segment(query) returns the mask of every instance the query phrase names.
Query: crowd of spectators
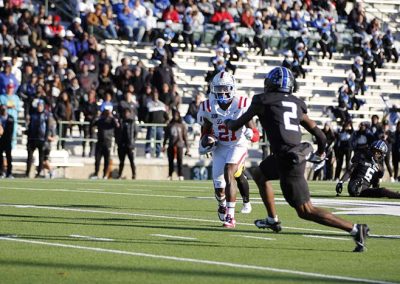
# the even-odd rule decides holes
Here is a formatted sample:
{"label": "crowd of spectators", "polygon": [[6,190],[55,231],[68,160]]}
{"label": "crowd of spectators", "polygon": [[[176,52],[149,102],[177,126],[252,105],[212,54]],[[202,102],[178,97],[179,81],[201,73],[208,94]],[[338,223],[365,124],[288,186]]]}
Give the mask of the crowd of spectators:
{"label": "crowd of spectators", "polygon": [[[102,19],[101,4],[97,5],[95,10],[76,18],[66,26],[59,15],[46,14],[44,6],[31,6],[17,7],[7,2],[0,10],[2,33],[0,37],[1,66],[0,81],[0,98],[2,127],[4,131],[0,143],[0,152],[6,154],[7,162],[7,172],[0,168],[0,176],[12,177],[12,164],[11,149],[17,144],[17,135],[22,129],[26,129],[28,153],[26,175],[29,176],[35,150],[39,151],[39,164],[35,175],[39,177],[49,155],[50,144],[54,139],[55,134],[59,134],[59,148],[65,148],[65,140],[75,126],[84,140],[82,156],[95,156],[95,166],[94,177],[98,175],[101,157],[105,162],[103,177],[105,177],[110,159],[111,140],[115,138],[122,163],[118,173],[122,174],[124,160],[127,155],[131,164],[132,178],[136,176],[133,155],[134,146],[137,130],[130,127],[138,122],[165,124],[169,119],[172,110],[177,110],[181,100],[177,93],[172,68],[167,62],[167,56],[161,56],[161,65],[149,70],[140,62],[132,62],[127,58],[123,58],[120,65],[113,69],[112,62],[105,49],[100,49],[95,33],[99,27],[104,34],[115,35],[119,26],[114,26]],[[157,133],[156,139],[163,140],[163,127],[148,127],[148,139],[152,139],[152,132]],[[156,157],[162,157],[161,146],[157,142]],[[149,143],[146,147],[146,157],[150,158],[152,150]],[[137,10],[138,16],[144,16],[141,11],[140,4],[132,7]],[[98,20],[104,25],[104,30],[97,25]],[[74,121],[84,121],[75,125]],[[96,148],[93,144],[97,139]]]}
{"label": "crowd of spectators", "polygon": [[[380,30],[379,22],[375,19],[367,23],[361,7],[356,5],[350,14],[346,13],[346,1],[296,1],[290,0],[272,1],[186,1],[154,0],[92,1],[78,1],[75,17],[71,20],[64,18],[40,5],[36,6],[29,1],[5,1],[0,10],[0,55],[1,59],[0,88],[0,104],[7,107],[7,115],[2,116],[3,127],[10,131],[10,143],[15,146],[20,125],[24,126],[28,139],[28,166],[25,174],[29,175],[33,151],[39,148],[40,162],[48,159],[48,151],[43,151],[54,139],[55,133],[60,134],[58,147],[65,148],[65,139],[73,127],[78,128],[81,136],[91,142],[83,142],[83,155],[96,156],[95,177],[99,169],[98,163],[103,156],[108,161],[109,142],[105,138],[103,147],[94,147],[95,129],[106,125],[127,132],[116,137],[135,139],[136,132],[127,126],[129,120],[165,125],[179,108],[181,98],[178,92],[173,71],[175,50],[171,42],[182,42],[183,49],[193,51],[204,40],[203,36],[195,38],[194,33],[211,25],[220,27],[212,40],[216,47],[216,56],[210,60],[216,72],[226,69],[234,73],[236,68],[232,61],[238,60],[244,55],[236,48],[240,44],[247,44],[263,56],[268,46],[267,31],[297,31],[301,34],[288,48],[286,62],[297,76],[307,74],[302,66],[313,60],[308,51],[316,47],[311,44],[309,33],[312,28],[321,35],[317,44],[325,56],[331,57],[336,45],[335,23],[346,20],[348,25],[361,35],[363,44],[370,34],[374,36],[360,52],[364,63],[361,68],[356,65],[347,83],[352,93],[365,92],[365,78],[376,65],[380,66],[384,59],[398,61],[398,55],[393,43],[393,37],[388,30],[384,36],[375,36]],[[133,43],[154,42],[153,58],[161,63],[154,68],[146,68],[141,61],[131,62],[129,58],[123,58],[118,66],[109,57],[106,50],[99,47],[99,40],[125,38]],[[201,96],[195,96],[183,121],[193,125]],[[121,148],[120,155],[122,160],[127,155],[131,162],[132,178],[136,175],[133,160],[130,156],[133,144],[117,141]],[[147,138],[154,136],[162,141],[164,133],[163,127],[148,127]],[[157,143],[155,154],[148,143],[145,148],[146,157],[163,157],[161,144]],[[239,36],[238,27],[248,28],[254,30],[254,36]],[[381,42],[378,48],[382,53],[376,58],[376,42]],[[74,121],[85,121],[82,125],[75,126]],[[157,28],[157,22],[164,24],[165,28]],[[352,105],[359,105],[358,101],[351,100]],[[181,24],[181,29],[177,30],[175,24]],[[364,22],[365,32],[359,24]],[[41,165],[36,174],[41,175]],[[100,132],[109,137],[108,131]],[[8,153],[3,145],[0,150]],[[6,176],[12,176],[8,168]]]}

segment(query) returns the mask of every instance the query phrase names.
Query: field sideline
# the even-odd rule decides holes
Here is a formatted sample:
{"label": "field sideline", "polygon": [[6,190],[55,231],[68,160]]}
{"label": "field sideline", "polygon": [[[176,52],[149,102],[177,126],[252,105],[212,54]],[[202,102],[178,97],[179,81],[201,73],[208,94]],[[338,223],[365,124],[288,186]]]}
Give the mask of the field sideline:
{"label": "field sideline", "polygon": [[[355,245],[350,236],[344,232],[301,220],[283,199],[278,184],[274,182],[278,214],[283,226],[283,231],[277,234],[267,230],[259,230],[253,224],[254,219],[264,218],[266,214],[254,183],[250,183],[253,212],[247,215],[236,213],[237,227],[233,230],[223,228],[217,217],[211,182],[129,181],[45,180],[16,179],[12,180],[2,180],[0,186],[0,283],[211,283],[376,283],[400,283],[400,201],[385,199],[350,199],[344,189],[343,197],[335,197],[334,182],[311,182],[310,187],[314,203],[357,223],[367,223],[371,229],[371,235],[367,243],[368,251],[360,254],[351,252]],[[400,190],[400,184],[383,184],[392,189]],[[241,202],[237,202],[237,212],[241,207]]]}

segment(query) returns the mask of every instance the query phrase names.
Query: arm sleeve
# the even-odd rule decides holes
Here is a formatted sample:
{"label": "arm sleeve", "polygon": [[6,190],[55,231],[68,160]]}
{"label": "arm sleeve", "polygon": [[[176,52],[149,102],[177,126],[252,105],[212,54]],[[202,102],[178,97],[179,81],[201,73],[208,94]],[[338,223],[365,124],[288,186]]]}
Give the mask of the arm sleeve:
{"label": "arm sleeve", "polygon": [[325,135],[318,126],[313,127],[315,128],[310,129],[310,133],[314,136],[316,137],[318,148],[317,152],[322,154],[325,150],[327,140]]}
{"label": "arm sleeve", "polygon": [[256,105],[254,99],[248,110],[241,116],[236,120],[230,120],[227,125],[227,126],[230,130],[235,131],[242,127],[244,125],[252,119],[258,113],[257,110],[258,107]]}
{"label": "arm sleeve", "polygon": [[182,128],[183,138],[185,145],[186,149],[189,150],[189,145],[187,137],[187,127],[183,124],[182,123]]}
{"label": "arm sleeve", "polygon": [[348,170],[346,170],[341,179],[340,180],[340,181],[345,182],[349,179],[352,173],[356,167],[357,166],[357,162],[355,163],[354,163],[350,166]]}
{"label": "arm sleeve", "polygon": [[170,125],[167,125],[165,129],[165,131],[163,143],[164,144],[162,144],[164,148],[167,143],[168,138],[169,140],[170,132]]}

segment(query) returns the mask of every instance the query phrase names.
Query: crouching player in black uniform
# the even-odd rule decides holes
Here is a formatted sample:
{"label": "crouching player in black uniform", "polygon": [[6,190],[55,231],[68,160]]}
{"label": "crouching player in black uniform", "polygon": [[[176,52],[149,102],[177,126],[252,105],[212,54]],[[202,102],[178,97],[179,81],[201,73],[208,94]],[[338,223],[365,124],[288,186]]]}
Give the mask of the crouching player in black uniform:
{"label": "crouching player in black uniform", "polygon": [[[295,81],[291,71],[283,67],[275,67],[267,76],[264,83],[264,93],[254,96],[252,103],[248,110],[236,120],[224,121],[230,130],[236,130],[257,115],[270,142],[272,154],[262,161],[259,167],[260,175],[255,178],[265,205],[265,201],[272,202],[262,195],[270,185],[269,180],[279,179],[282,192],[289,205],[295,208],[299,217],[303,219],[312,221],[324,225],[338,228],[349,232],[353,237],[356,243],[355,252],[360,252],[364,251],[366,238],[369,230],[368,226],[363,224],[354,224],[320,208],[314,207],[310,199],[310,194],[307,182],[304,177],[306,162],[305,153],[311,150],[309,146],[301,142],[301,135],[300,125],[317,138],[318,148],[317,152],[312,156],[311,161],[316,162],[321,162],[325,155],[324,151],[326,142],[326,138],[322,131],[317,127],[316,123],[307,116],[307,108],[304,102],[292,94],[295,85]],[[269,219],[254,221],[257,227],[270,223]]]}
{"label": "crouching player in black uniform", "polygon": [[359,154],[353,157],[352,164],[337,184],[336,187],[337,197],[341,194],[343,187],[343,183],[349,179],[348,188],[349,195],[353,197],[383,197],[400,199],[400,193],[389,190],[388,189],[379,187],[379,179],[383,177],[384,173],[384,165],[383,167],[384,158],[388,152],[388,148],[385,142],[381,140],[377,140],[370,145],[370,153],[367,155]]}

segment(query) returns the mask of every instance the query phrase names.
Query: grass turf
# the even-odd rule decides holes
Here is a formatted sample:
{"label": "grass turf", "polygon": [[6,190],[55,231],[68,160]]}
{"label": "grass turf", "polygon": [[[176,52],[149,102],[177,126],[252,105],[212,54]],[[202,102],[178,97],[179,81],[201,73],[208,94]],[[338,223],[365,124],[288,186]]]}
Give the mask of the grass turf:
{"label": "grass turf", "polygon": [[[370,215],[340,215],[344,218],[359,223],[369,223],[373,236],[367,241],[368,251],[362,254],[352,253],[354,243],[349,235],[341,231],[298,219],[293,209],[284,202],[278,185],[274,183],[278,213],[283,225],[283,231],[279,234],[257,229],[253,224],[254,219],[264,218],[266,214],[257,192],[255,185],[251,182],[251,196],[254,211],[248,215],[237,213],[237,227],[233,230],[223,229],[217,217],[211,182],[117,181],[49,180],[3,180],[0,185],[0,283],[172,283],[265,283],[296,283],[345,282],[347,277],[352,277],[356,283],[364,280],[400,282],[399,264],[400,242],[399,211],[400,201],[384,199],[351,199],[345,195],[339,198],[334,197],[334,182],[312,182],[310,188],[314,202],[334,212],[364,210]],[[388,188],[399,189],[398,184],[387,184]],[[381,215],[382,211],[392,211],[394,215]],[[359,200],[360,204],[344,202]],[[238,201],[237,212],[242,207]]]}

